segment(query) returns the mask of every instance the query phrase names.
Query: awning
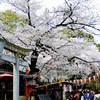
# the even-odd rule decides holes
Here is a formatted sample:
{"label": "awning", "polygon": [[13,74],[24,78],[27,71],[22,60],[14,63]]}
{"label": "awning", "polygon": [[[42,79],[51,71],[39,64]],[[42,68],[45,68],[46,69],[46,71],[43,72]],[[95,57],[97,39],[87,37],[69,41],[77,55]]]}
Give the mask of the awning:
{"label": "awning", "polygon": [[0,74],[0,78],[8,77],[12,77],[14,76],[8,73],[3,73],[5,74]]}

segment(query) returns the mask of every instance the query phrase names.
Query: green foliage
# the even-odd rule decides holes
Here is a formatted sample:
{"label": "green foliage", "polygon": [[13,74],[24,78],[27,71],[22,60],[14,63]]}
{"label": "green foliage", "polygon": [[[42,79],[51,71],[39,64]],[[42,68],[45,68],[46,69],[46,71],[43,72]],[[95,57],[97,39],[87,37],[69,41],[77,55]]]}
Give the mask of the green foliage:
{"label": "green foliage", "polygon": [[90,82],[89,81],[86,85],[87,88],[92,88],[90,89],[95,88],[100,88],[100,79],[96,79],[94,82],[94,80]]}
{"label": "green foliage", "polygon": [[59,32],[63,32],[61,33],[66,34],[67,38],[76,38],[77,37],[74,33],[73,35],[73,30],[70,28],[66,28],[58,31]]}
{"label": "green foliage", "polygon": [[87,33],[82,30],[78,30],[77,35],[79,38],[84,38],[84,39],[89,41],[90,42],[94,42],[94,36],[91,34]]}
{"label": "green foliage", "polygon": [[100,52],[100,44],[96,44],[96,45]]}
{"label": "green foliage", "polygon": [[69,34],[68,37],[69,38],[76,38],[77,36],[73,34]]}
{"label": "green foliage", "polygon": [[61,32],[65,34],[68,34],[73,31],[72,30],[71,28],[66,28],[58,31]]}
{"label": "green foliage", "polygon": [[86,85],[86,88],[92,88],[90,89],[95,88],[96,88],[95,83],[96,82],[91,82],[90,84],[89,81]]}
{"label": "green foliage", "polygon": [[22,16],[18,15],[15,11],[7,10],[4,12],[0,12],[0,21],[3,22],[3,23],[5,27],[4,29],[3,27],[3,31],[6,31],[11,32],[15,30],[18,26],[22,26],[26,25],[27,22],[26,21]]}
{"label": "green foliage", "polygon": [[92,34],[87,33],[82,30],[74,30],[70,28],[66,28],[58,31],[59,32],[63,32],[61,33],[66,34],[67,38],[83,38],[88,41],[90,42],[94,42],[94,38]]}
{"label": "green foliage", "polygon": [[85,39],[89,41],[90,42],[94,42],[94,38],[92,34],[88,34],[88,32],[85,37]]}

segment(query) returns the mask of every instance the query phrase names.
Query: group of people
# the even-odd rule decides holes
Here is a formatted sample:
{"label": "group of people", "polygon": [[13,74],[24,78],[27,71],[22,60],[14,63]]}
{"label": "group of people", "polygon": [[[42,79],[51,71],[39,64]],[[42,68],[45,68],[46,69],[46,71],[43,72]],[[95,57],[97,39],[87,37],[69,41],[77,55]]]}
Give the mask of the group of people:
{"label": "group of people", "polygon": [[84,90],[80,89],[80,90],[73,91],[71,92],[67,92],[66,95],[66,100],[100,100],[100,99],[99,95],[97,98],[96,95],[96,94],[99,92],[88,89]]}

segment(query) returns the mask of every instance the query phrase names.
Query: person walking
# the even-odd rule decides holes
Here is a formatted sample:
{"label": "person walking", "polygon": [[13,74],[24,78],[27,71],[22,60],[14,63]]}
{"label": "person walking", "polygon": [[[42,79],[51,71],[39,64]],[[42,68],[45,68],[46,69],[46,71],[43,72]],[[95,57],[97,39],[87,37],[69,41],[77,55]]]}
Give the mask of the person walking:
{"label": "person walking", "polygon": [[90,91],[91,90],[87,90],[85,94],[84,92],[84,96],[85,100],[93,100],[94,96],[93,95]]}
{"label": "person walking", "polygon": [[74,96],[74,100],[80,100],[81,95],[80,91],[77,91],[75,95]]}

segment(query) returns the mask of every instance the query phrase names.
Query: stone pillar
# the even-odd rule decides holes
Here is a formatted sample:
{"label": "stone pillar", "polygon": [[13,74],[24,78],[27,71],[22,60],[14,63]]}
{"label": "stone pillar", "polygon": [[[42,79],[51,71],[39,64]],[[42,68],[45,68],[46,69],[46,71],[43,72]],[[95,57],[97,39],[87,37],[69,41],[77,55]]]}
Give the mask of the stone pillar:
{"label": "stone pillar", "polygon": [[14,67],[13,65],[13,100],[19,100],[19,58],[17,54],[15,54],[15,58],[16,62]]}

